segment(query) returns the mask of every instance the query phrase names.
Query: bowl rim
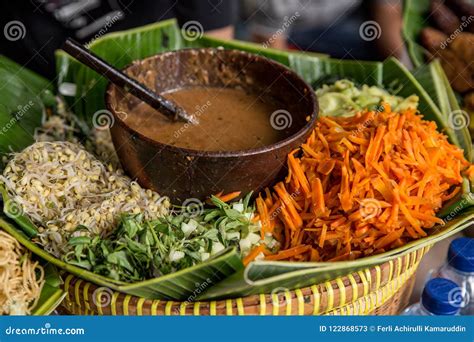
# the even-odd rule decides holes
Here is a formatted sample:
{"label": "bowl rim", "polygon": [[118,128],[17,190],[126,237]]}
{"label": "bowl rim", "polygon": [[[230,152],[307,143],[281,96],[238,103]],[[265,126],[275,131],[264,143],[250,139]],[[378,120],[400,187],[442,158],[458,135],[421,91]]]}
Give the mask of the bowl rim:
{"label": "bowl rim", "polygon": [[187,48],[155,54],[139,60],[134,61],[122,68],[122,72],[141,62],[156,58],[160,56],[172,56],[187,51],[222,53],[230,52],[239,54],[246,57],[264,61],[285,72],[293,74],[309,91],[310,98],[313,103],[313,111],[309,114],[310,118],[303,127],[293,134],[272,144],[256,148],[250,149],[227,151],[206,151],[179,147],[160,142],[146,136],[127,125],[112,107],[110,100],[112,87],[115,86],[110,82],[108,83],[105,94],[105,102],[107,110],[113,115],[115,120],[113,124],[117,123],[129,133],[136,136],[161,150],[165,149],[177,153],[183,153],[191,157],[208,157],[212,158],[233,157],[239,157],[257,155],[279,149],[307,135],[314,127],[319,114],[319,104],[314,90],[305,80],[294,71],[282,64],[266,57],[245,51],[235,49],[213,48]]}

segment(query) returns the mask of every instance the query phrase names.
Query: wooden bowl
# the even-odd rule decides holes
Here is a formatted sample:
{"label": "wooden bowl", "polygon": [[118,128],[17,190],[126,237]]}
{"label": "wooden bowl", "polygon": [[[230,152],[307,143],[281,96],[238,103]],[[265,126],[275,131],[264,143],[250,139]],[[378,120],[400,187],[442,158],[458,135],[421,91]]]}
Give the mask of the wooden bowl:
{"label": "wooden bowl", "polygon": [[284,130],[284,138],[276,143],[259,148],[236,151],[202,151],[182,148],[161,143],[144,136],[127,125],[125,119],[141,101],[110,83],[106,93],[107,108],[114,116],[115,121],[111,128],[111,133],[114,145],[124,170],[144,187],[154,190],[170,198],[173,203],[181,203],[187,199],[194,198],[202,200],[214,193],[240,191],[245,194],[251,191],[257,192],[270,185],[278,178],[285,167],[287,154],[304,142],[313,129],[318,112],[318,104],[313,89],[293,71],[278,63],[261,56],[235,50],[205,48],[201,49],[187,49],[159,54],[133,63],[123,70],[128,74],[159,93],[182,88],[199,86],[214,87],[243,87],[246,91],[253,92],[271,101],[278,101],[279,111],[268,118],[275,129]]}

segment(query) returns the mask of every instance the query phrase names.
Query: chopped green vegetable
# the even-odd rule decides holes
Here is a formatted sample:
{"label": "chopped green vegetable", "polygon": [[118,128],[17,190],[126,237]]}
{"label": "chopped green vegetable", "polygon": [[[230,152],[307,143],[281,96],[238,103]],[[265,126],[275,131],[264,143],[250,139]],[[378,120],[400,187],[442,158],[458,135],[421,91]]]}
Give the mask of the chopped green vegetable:
{"label": "chopped green vegetable", "polygon": [[351,116],[364,109],[375,110],[383,102],[389,103],[393,111],[398,111],[410,108],[418,108],[418,98],[415,94],[406,98],[392,95],[384,89],[376,86],[363,85],[359,88],[352,82],[348,80],[340,80],[330,85],[323,85],[320,89],[316,90],[320,106],[322,116]]}
{"label": "chopped green vegetable", "polygon": [[[199,212],[185,208],[177,208],[173,214],[154,220],[144,220],[142,215],[123,215],[118,226],[111,234],[104,238],[97,236],[93,238],[80,236],[69,239],[68,244],[73,248],[64,258],[66,262],[85,268],[99,274],[118,280],[133,282],[157,277],[177,271],[197,264],[219,254],[227,248],[235,246],[239,247],[242,255],[246,255],[253,247],[261,243],[260,224],[252,222],[254,208],[249,205],[251,193],[246,198],[235,203],[230,204],[223,202],[216,197],[211,198],[214,208],[204,209]],[[265,237],[265,243],[269,249],[277,248],[277,241]]]}

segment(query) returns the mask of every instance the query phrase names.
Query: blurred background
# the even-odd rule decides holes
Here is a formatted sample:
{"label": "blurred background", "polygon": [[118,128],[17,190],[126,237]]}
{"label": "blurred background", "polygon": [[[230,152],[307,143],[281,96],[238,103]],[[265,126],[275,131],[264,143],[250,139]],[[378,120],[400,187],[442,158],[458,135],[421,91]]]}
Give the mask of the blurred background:
{"label": "blurred background", "polygon": [[225,39],[235,38],[259,43],[272,48],[322,52],[337,58],[371,60],[381,60],[389,56],[395,56],[408,64],[401,35],[402,15],[402,1],[390,0],[230,0],[29,0],[18,0],[13,2],[3,2],[1,6],[1,26],[6,30],[13,21],[19,22],[17,29],[27,28],[28,34],[21,40],[9,40],[2,36],[0,52],[33,70],[51,78],[55,75],[53,52],[59,48],[67,37],[72,37],[83,43],[87,43],[99,35],[144,25],[175,17],[181,26],[192,21],[197,23],[208,34]]}

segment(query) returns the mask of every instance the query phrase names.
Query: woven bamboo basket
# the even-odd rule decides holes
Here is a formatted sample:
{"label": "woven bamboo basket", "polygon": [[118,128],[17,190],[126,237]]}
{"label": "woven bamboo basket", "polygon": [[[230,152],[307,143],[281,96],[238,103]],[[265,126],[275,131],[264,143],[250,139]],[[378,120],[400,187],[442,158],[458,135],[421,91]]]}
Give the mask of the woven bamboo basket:
{"label": "woven bamboo basket", "polygon": [[80,315],[264,315],[389,315],[398,314],[408,303],[413,288],[416,270],[421,259],[431,247],[425,247],[377,266],[369,268],[319,284],[304,288],[292,290],[284,290],[277,293],[269,294],[252,295],[247,297],[203,302],[183,302],[156,300],[147,299],[113,291],[107,288],[100,287],[70,275],[66,276],[64,286],[67,296],[62,305],[64,310],[71,314]]}

